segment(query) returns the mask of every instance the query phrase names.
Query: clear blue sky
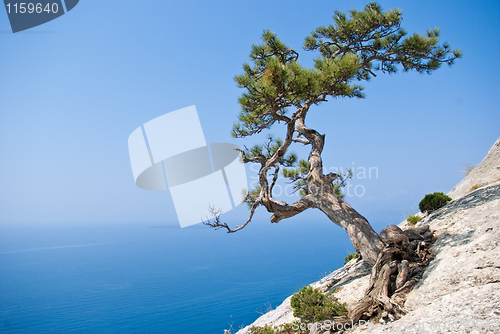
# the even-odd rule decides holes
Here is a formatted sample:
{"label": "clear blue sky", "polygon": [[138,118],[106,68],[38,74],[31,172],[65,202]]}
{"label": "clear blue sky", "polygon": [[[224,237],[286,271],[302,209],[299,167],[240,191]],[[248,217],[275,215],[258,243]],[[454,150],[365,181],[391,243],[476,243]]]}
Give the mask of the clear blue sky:
{"label": "clear blue sky", "polygon": [[[132,223],[157,224],[176,223],[175,213],[169,192],[144,191],[135,186],[128,157],[127,138],[136,127],[162,114],[196,104],[207,142],[232,142],[240,146],[253,144],[252,139],[238,140],[230,138],[230,130],[238,112],[237,98],[241,92],[232,80],[247,60],[251,45],[259,41],[263,29],[272,29],[286,43],[300,52],[303,65],[310,66],[313,57],[301,49],[304,38],[316,27],[330,23],[334,10],[362,9],[366,1],[114,1],[82,0],[71,12],[53,21],[25,32],[12,35],[5,10],[0,10],[0,114],[0,224],[49,224]],[[461,179],[461,163],[478,164],[500,134],[500,116],[498,99],[500,3],[491,1],[380,1],[384,9],[399,7],[403,10],[403,25],[410,34],[439,26],[444,40],[463,51],[464,56],[452,68],[444,67],[431,76],[400,72],[393,76],[381,75],[365,85],[367,98],[363,100],[333,100],[311,111],[308,124],[326,134],[325,167],[377,167],[378,178],[352,180],[354,185],[363,185],[364,196],[346,198],[352,205],[376,224],[394,223],[403,219],[402,209],[416,208],[424,194],[436,191],[449,192]],[[247,217],[243,206],[227,215],[227,219],[238,224]],[[305,219],[327,219],[316,213],[307,213]],[[263,212],[258,219],[268,216]]]}

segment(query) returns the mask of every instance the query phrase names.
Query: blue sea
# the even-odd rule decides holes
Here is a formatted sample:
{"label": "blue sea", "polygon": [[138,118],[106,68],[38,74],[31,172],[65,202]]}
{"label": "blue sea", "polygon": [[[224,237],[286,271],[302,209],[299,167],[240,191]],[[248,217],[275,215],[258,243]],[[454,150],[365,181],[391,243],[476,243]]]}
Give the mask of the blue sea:
{"label": "blue sea", "polygon": [[312,222],[291,220],[278,224],[256,223],[235,234],[228,234],[221,230],[216,231],[202,226],[181,229],[175,226],[154,226],[146,224],[115,224],[66,226],[62,225],[12,225],[0,226],[0,333],[187,333],[224,333],[224,328],[236,330],[251,323],[270,307],[275,308],[288,296],[343,265],[343,259],[353,249],[344,231],[330,222]]}

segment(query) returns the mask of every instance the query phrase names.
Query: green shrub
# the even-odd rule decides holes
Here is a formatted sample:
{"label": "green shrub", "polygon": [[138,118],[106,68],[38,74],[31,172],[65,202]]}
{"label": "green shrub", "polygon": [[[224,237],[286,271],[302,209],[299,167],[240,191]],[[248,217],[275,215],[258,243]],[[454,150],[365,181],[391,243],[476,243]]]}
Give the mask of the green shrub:
{"label": "green shrub", "polygon": [[347,315],[347,307],[345,303],[340,303],[336,297],[331,293],[323,293],[310,287],[304,287],[299,292],[294,294],[291,299],[291,305],[294,310],[293,315],[308,322],[314,321],[315,322],[330,319],[335,316]]}
{"label": "green shrub", "polygon": [[249,329],[248,333],[251,334],[271,334],[280,333],[276,331],[275,328],[274,328],[270,326],[266,325],[263,327],[257,327],[253,326]]}
{"label": "green shrub", "polygon": [[426,212],[430,213],[442,207],[452,200],[450,197],[441,192],[435,192],[432,194],[426,194],[419,204],[419,208],[422,213]]}
{"label": "green shrub", "polygon": [[351,253],[345,257],[344,261],[344,265],[345,265],[350,261],[353,259],[357,258],[358,256],[358,254],[354,252],[355,253]]}
{"label": "green shrub", "polygon": [[249,330],[248,334],[305,334],[307,333],[301,330],[300,329],[299,324],[287,323],[281,325],[272,327],[268,325],[266,325],[263,327],[258,327],[252,326]]}
{"label": "green shrub", "polygon": [[414,225],[419,221],[422,220],[420,219],[422,218],[417,215],[410,215],[412,216],[408,216],[406,220],[411,224]]}

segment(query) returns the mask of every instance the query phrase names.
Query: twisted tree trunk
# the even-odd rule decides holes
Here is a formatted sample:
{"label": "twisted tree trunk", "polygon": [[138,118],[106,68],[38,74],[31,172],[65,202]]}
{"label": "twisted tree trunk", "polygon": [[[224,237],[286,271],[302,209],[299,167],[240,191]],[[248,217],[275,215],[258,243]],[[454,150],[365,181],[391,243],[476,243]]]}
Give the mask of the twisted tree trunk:
{"label": "twisted tree trunk", "polygon": [[330,193],[324,193],[318,200],[318,207],[330,220],[344,229],[348,235],[357,253],[361,255],[365,262],[372,266],[376,263],[378,256],[384,245],[365,217],[364,217],[355,210],[346,202]]}
{"label": "twisted tree trunk", "polygon": [[315,130],[305,126],[305,116],[298,119],[295,125],[295,129],[306,138],[311,147],[311,152],[309,156],[309,161],[311,165],[310,171],[307,180],[308,187],[314,203],[315,207],[321,210],[331,221],[344,229],[348,235],[355,249],[369,265],[374,265],[380,252],[383,248],[383,244],[378,235],[373,229],[365,217],[360,214],[347,203],[335,195],[331,186],[333,181],[340,176],[334,173],[325,175],[323,172],[323,164],[321,155],[324,147],[325,139],[325,135],[320,134]]}

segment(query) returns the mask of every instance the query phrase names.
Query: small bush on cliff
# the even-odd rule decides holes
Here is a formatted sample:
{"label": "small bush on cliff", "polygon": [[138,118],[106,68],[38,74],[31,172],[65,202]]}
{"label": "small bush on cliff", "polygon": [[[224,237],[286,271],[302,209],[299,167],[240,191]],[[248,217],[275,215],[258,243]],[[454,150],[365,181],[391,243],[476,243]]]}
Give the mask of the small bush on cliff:
{"label": "small bush on cliff", "polygon": [[450,197],[441,192],[435,192],[432,194],[426,194],[419,204],[419,208],[422,213],[426,212],[430,213],[442,207],[452,200]]}
{"label": "small bush on cliff", "polygon": [[291,299],[291,305],[294,310],[294,316],[309,322],[313,321],[316,322],[329,319],[335,316],[347,315],[347,307],[345,303],[340,303],[336,297],[331,293],[323,293],[311,287],[304,287],[299,292],[294,294]]}
{"label": "small bush on cliff", "polygon": [[249,329],[248,333],[251,334],[274,334],[279,333],[276,329],[266,324],[264,327],[259,327],[253,326]]}
{"label": "small bush on cliff", "polygon": [[410,215],[412,216],[408,216],[406,219],[410,224],[415,225],[418,221],[422,220],[420,219],[422,218],[417,215]]}
{"label": "small bush on cliff", "polygon": [[345,257],[344,261],[344,265],[345,265],[350,261],[353,259],[357,258],[358,256],[358,254],[354,252],[355,253],[351,253]]}
{"label": "small bush on cliff", "polygon": [[249,329],[248,334],[303,334],[310,333],[300,329],[300,325],[296,323],[286,323],[281,325],[272,327],[266,324],[264,327],[259,327],[253,326]]}

